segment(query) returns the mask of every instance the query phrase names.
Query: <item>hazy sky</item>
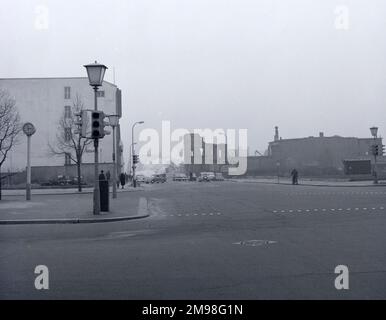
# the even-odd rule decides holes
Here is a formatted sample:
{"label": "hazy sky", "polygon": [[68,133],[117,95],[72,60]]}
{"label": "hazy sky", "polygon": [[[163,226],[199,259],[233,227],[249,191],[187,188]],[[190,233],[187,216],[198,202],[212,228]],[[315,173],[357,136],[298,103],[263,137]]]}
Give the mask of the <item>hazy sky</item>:
{"label": "hazy sky", "polygon": [[[127,0],[26,1],[2,0],[0,8],[0,77],[45,77],[86,76],[83,65],[96,60],[109,66],[105,79],[113,82],[113,66],[116,71],[116,84],[122,89],[124,117],[122,123],[122,132],[125,143],[130,139],[130,126],[134,121],[145,120],[147,127],[160,128],[161,120],[170,120],[173,128],[247,128],[250,150],[263,151],[274,136],[274,126],[278,124],[282,138],[317,136],[320,130],[328,136],[333,135],[369,137],[369,126],[379,125],[381,135],[386,136],[386,1],[364,0],[351,1],[313,0]],[[343,16],[333,11],[342,4],[348,11],[348,19],[336,26],[336,19]],[[49,20],[40,20],[46,10]]]}

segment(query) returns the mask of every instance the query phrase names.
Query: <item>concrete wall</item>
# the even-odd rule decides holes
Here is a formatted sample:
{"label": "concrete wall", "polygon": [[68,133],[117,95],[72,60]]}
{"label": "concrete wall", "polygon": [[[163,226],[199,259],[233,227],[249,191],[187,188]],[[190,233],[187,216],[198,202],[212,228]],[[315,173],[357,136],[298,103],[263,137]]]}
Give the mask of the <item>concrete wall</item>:
{"label": "concrete wall", "polygon": [[[269,145],[269,154],[274,162],[279,162],[282,169],[287,171],[295,167],[307,174],[343,174],[343,160],[348,159],[370,159],[373,157],[369,153],[370,146],[374,144],[374,140],[365,138],[341,137],[336,136],[332,137],[313,137],[298,139],[288,139],[271,142]],[[377,138],[376,143],[382,145],[382,138]]]}

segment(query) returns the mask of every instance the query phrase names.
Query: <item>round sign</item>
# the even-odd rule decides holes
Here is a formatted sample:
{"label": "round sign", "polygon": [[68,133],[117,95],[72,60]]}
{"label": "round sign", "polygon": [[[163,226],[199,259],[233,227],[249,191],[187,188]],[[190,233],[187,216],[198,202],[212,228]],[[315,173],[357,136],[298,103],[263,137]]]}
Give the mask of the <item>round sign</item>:
{"label": "round sign", "polygon": [[28,136],[32,136],[36,131],[36,130],[33,124],[28,122],[23,125],[23,132]]}

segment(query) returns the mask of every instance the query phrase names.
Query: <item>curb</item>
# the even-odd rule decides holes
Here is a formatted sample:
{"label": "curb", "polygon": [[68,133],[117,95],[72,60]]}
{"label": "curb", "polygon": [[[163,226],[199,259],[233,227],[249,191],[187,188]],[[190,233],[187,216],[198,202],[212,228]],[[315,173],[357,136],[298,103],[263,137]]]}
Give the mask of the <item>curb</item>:
{"label": "curb", "polygon": [[0,225],[11,225],[34,224],[77,224],[96,223],[100,223],[113,222],[131,220],[146,218],[150,216],[148,213],[143,215],[131,216],[125,216],[106,218],[74,218],[52,219],[36,219],[24,220],[20,219],[16,220],[0,220]]}
{"label": "curb", "polygon": [[[302,186],[323,187],[386,187],[386,184],[380,183],[382,184],[356,185],[341,185],[321,184],[303,184],[299,183],[298,186]],[[232,180],[228,180],[235,183],[241,182],[246,183],[264,184],[283,185],[287,185],[292,186],[292,184],[290,183],[281,183],[273,182],[253,181],[241,181],[243,180],[238,181]]]}
{"label": "curb", "polygon": [[[76,194],[77,195],[92,194],[93,192],[93,190],[89,191],[84,191],[80,192],[76,191],[63,193],[64,192],[46,193],[34,193],[32,192],[31,196],[39,196],[62,195],[72,195]],[[143,191],[146,189],[140,188],[137,188],[133,189],[124,189],[124,191],[120,191],[116,193],[118,194],[120,193],[133,192],[139,191]],[[3,196],[11,196],[9,197],[16,196],[25,196],[25,194],[4,194],[4,191],[3,194]],[[3,189],[3,191],[6,190],[7,189]]]}

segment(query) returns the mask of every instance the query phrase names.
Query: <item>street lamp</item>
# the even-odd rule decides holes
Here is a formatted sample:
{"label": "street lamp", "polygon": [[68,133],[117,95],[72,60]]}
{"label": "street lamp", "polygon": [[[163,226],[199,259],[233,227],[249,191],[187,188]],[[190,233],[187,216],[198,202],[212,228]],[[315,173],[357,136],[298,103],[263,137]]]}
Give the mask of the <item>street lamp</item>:
{"label": "street lamp", "polygon": [[132,176],[133,182],[133,187],[136,188],[135,170],[135,164],[133,160],[134,154],[135,156],[134,141],[134,127],[138,124],[144,124],[144,121],[138,121],[140,122],[135,122],[132,127],[132,161],[133,177]]}
{"label": "street lamp", "polygon": [[373,170],[374,180],[374,184],[378,184],[377,169],[377,155],[375,151],[375,147],[377,144],[376,140],[377,138],[378,127],[371,127],[370,129],[371,135],[372,135],[374,139],[373,148],[372,147],[374,158],[374,166]]}
{"label": "street lamp", "polygon": [[117,176],[116,159],[116,148],[115,129],[119,123],[119,116],[117,115],[110,115],[108,116],[109,120],[109,125],[112,127],[113,131],[113,151],[112,155],[113,165],[113,177],[112,181],[113,185],[113,198],[117,198],[117,189],[116,180]]}
{"label": "street lamp", "polygon": [[[90,86],[92,86],[94,90],[94,110],[97,111],[97,95],[98,87],[102,85],[105,72],[107,68],[105,65],[96,62],[92,64],[84,65],[87,71]],[[100,198],[98,176],[98,170],[99,172],[98,163],[99,162],[98,155],[98,145],[99,139],[94,137],[94,182],[93,205],[93,211],[94,215],[100,215]]]}

